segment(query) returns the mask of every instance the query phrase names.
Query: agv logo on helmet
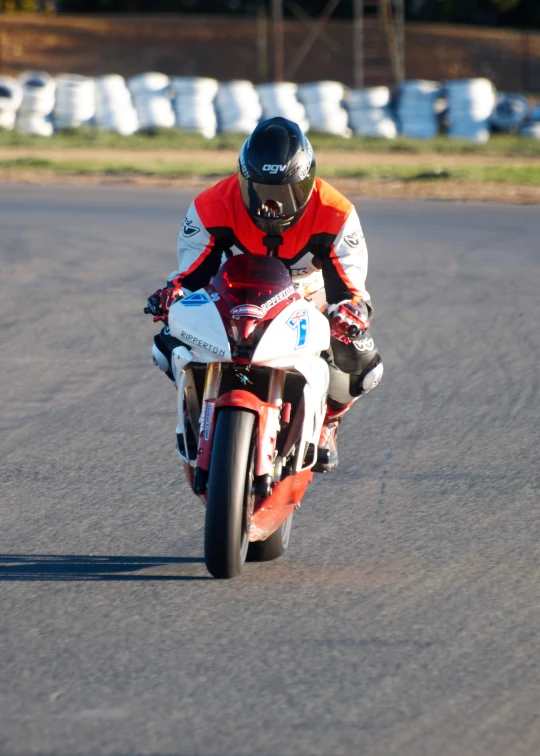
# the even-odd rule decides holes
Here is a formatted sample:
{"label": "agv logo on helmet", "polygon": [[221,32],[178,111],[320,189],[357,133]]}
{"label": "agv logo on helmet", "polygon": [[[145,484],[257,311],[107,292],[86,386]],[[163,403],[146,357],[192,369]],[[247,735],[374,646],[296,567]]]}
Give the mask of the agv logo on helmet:
{"label": "agv logo on helmet", "polygon": [[265,164],[262,168],[262,172],[268,172],[272,174],[276,174],[279,172],[283,172],[287,169],[287,164],[283,165],[278,164],[272,165],[274,164]]}

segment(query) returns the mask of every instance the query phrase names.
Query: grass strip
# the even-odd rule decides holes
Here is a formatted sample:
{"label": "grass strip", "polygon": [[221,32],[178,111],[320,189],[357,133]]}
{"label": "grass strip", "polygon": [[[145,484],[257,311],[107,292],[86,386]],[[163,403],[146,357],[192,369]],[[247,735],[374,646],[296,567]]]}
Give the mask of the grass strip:
{"label": "grass strip", "polygon": [[[89,127],[70,131],[60,132],[49,138],[24,135],[14,131],[0,131],[0,147],[34,147],[55,150],[90,147],[135,150],[169,149],[188,150],[239,150],[246,138],[243,134],[223,134],[210,141],[197,134],[183,132],[176,129],[158,131],[151,133],[138,133],[132,136],[123,136],[113,133],[101,132]],[[357,138],[346,139],[310,132],[309,137],[315,149],[356,152],[365,151],[384,153],[433,154],[469,154],[508,157],[540,157],[540,140],[512,135],[495,135],[485,144],[475,144],[441,136],[431,140],[414,140],[401,137],[394,140]]]}
{"label": "grass strip", "polygon": [[[456,181],[481,183],[485,182],[540,185],[540,165],[525,165],[515,166],[504,164],[497,166],[475,166],[440,169],[420,164],[409,166],[367,166],[363,169],[330,166],[322,164],[319,171],[320,175],[328,178],[371,179],[410,182],[414,181],[433,182]],[[86,175],[120,177],[151,177],[168,179],[196,177],[200,178],[217,179],[229,175],[235,170],[235,166],[211,166],[196,164],[173,164],[164,162],[120,164],[103,161],[51,160],[32,157],[0,160],[0,171],[26,170],[48,172],[58,175]]]}

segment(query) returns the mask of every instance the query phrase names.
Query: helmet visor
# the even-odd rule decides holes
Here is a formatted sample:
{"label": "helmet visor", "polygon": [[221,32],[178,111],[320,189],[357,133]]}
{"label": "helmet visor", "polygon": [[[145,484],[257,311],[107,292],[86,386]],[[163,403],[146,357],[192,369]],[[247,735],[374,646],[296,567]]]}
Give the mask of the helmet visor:
{"label": "helmet visor", "polygon": [[255,218],[267,219],[292,219],[303,210],[308,201],[312,191],[315,178],[310,174],[303,181],[287,184],[263,184],[245,178],[240,171],[238,175],[243,201],[246,207]]}

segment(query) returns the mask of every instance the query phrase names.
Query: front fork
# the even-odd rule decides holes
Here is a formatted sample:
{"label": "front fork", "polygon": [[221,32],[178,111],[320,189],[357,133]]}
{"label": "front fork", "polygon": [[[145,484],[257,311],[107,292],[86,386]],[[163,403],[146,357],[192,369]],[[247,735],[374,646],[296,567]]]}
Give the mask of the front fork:
{"label": "front fork", "polygon": [[198,435],[197,464],[195,469],[193,489],[196,494],[205,493],[210,462],[216,406],[237,406],[255,411],[258,416],[257,430],[258,434],[257,454],[255,471],[256,479],[255,486],[257,495],[264,497],[269,495],[271,487],[276,443],[280,425],[280,416],[283,406],[283,397],[286,374],[285,370],[271,369],[267,401],[262,401],[246,390],[232,391],[219,397],[219,393],[222,371],[222,363],[210,363],[207,367]]}

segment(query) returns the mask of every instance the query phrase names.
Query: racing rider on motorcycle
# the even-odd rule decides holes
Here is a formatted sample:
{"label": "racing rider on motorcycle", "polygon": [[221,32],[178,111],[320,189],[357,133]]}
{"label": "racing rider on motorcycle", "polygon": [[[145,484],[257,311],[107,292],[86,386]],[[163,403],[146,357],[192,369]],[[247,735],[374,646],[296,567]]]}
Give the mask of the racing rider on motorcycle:
{"label": "racing rider on motorcycle", "polygon": [[[167,323],[169,307],[178,297],[207,285],[228,256],[240,254],[268,254],[271,249],[287,267],[298,290],[321,306],[326,302],[331,329],[331,345],[326,357],[330,370],[327,410],[319,445],[316,470],[325,472],[338,466],[336,435],[340,421],[356,400],[377,385],[383,374],[383,365],[369,329],[372,315],[371,299],[365,288],[368,258],[366,245],[359,218],[353,204],[322,179],[316,177],[316,162],[311,145],[297,124],[277,116],[260,123],[242,147],[237,173],[200,194],[193,202],[184,221],[178,240],[178,270],[170,275],[165,288],[157,290],[146,302],[156,321]],[[172,379],[171,352],[180,342],[171,336],[166,325],[154,339],[153,362]]]}

